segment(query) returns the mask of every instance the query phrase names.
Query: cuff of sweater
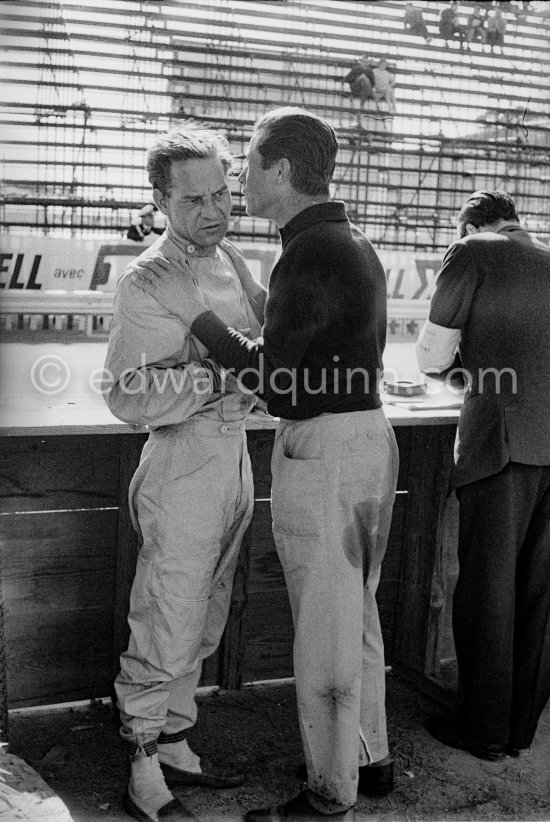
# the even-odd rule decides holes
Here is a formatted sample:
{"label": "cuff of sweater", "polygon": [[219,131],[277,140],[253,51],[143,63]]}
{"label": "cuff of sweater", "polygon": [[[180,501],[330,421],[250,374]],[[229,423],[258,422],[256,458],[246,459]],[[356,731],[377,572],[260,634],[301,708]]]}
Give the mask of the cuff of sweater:
{"label": "cuff of sweater", "polygon": [[191,331],[209,350],[215,345],[217,341],[226,335],[228,326],[212,311],[208,310],[199,315],[194,321],[191,326]]}

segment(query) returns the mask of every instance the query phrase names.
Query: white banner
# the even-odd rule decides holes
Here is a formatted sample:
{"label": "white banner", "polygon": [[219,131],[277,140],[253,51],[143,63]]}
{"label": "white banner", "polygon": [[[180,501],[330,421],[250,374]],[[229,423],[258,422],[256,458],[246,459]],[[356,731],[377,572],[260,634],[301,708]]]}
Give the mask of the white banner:
{"label": "white banner", "polygon": [[[129,262],[143,251],[145,246],[126,240],[78,239],[58,239],[34,237],[12,237],[4,235],[0,240],[0,289],[12,291],[27,290],[35,292],[53,290],[79,291],[86,290],[112,292]],[[386,272],[389,299],[426,300],[431,296],[435,279],[442,257],[438,254],[381,250],[378,253]],[[276,244],[244,242],[240,245],[255,277],[266,286],[271,271],[280,253],[280,247]]]}

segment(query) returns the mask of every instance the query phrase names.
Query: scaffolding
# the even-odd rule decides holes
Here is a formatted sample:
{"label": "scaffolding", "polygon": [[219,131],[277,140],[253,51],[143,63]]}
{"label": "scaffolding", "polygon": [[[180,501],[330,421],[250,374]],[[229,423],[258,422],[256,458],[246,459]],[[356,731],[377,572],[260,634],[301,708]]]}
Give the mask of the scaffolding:
{"label": "scaffolding", "polygon": [[[133,211],[151,198],[144,168],[146,149],[174,120],[191,116],[224,131],[237,155],[244,151],[256,119],[273,106],[297,104],[326,118],[334,127],[341,143],[332,194],[346,202],[350,215],[380,248],[440,251],[453,239],[456,214],[466,196],[476,188],[505,188],[516,198],[527,227],[543,236],[550,235],[550,114],[548,21],[537,4],[521,16],[507,3],[508,28],[502,50],[492,53],[480,42],[461,50],[458,42],[447,45],[438,35],[438,19],[445,2],[418,2],[433,38],[430,44],[403,29],[404,2],[328,2],[324,0],[289,0],[285,3],[236,0],[162,0],[98,0],[91,9],[76,0],[3,2],[0,10],[4,34],[2,119],[4,124],[1,199],[2,231],[12,233],[87,237],[103,232],[123,236]],[[343,80],[353,62],[366,53],[374,62],[385,58],[396,78],[396,112],[390,112],[385,102],[368,102],[362,110]],[[274,225],[247,216],[235,181],[233,237],[243,240],[276,240]],[[460,4],[459,15],[466,18],[475,4]]]}

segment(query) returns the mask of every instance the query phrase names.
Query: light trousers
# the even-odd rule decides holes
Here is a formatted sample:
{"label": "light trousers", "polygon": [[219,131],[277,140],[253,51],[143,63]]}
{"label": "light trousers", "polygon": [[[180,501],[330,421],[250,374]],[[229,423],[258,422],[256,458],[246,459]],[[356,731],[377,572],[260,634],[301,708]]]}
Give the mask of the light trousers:
{"label": "light trousers", "polygon": [[398,473],[398,453],[394,433],[381,409],[340,414],[328,414],[302,421],[282,421],[276,433],[272,462],[272,505],[274,537],[286,579],[294,623],[294,667],[300,728],[312,798],[317,807],[331,814],[356,802],[359,766],[378,761],[388,755],[385,706],[385,672],[383,643],[375,595],[388,538]]}
{"label": "light trousers", "polygon": [[216,651],[229,613],[233,579],[241,541],[253,514],[253,485],[243,421],[229,422],[201,419],[153,432],[144,449],[141,461],[130,486],[130,506],[142,543],[131,593],[129,620],[131,631],[128,649],[121,656],[121,669],[115,685],[123,726],[123,736],[140,744],[158,737],[161,732],[172,734],[191,727],[196,719],[195,691],[200,677],[202,660]]}

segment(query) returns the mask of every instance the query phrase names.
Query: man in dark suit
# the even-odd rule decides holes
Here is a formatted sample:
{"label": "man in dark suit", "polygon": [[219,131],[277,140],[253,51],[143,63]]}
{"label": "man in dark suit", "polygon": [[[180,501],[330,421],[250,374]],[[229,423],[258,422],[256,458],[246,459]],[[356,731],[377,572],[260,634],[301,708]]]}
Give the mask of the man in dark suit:
{"label": "man in dark suit", "polygon": [[550,322],[550,248],[535,240],[520,226],[513,198],[501,191],[477,191],[469,198],[458,216],[459,240],[448,248],[438,277],[429,315],[416,347],[421,371],[445,377],[458,348],[468,385],[456,435],[454,483],[459,501],[459,575],[453,602],[453,625],[462,701],[455,717],[429,716],[425,726],[441,742],[487,760],[520,755],[531,746],[540,716],[550,695]]}

